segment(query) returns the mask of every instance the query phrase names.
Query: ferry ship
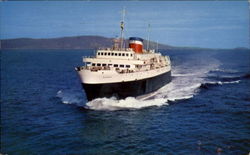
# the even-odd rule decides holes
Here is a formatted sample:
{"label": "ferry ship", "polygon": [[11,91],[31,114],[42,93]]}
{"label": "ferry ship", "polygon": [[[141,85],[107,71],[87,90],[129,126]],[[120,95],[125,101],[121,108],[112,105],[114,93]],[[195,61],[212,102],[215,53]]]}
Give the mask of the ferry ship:
{"label": "ferry ship", "polygon": [[151,93],[157,90],[165,85],[171,81],[171,62],[169,56],[164,56],[160,53],[154,50],[150,49],[143,49],[143,39],[138,37],[129,37],[129,47],[125,48],[125,42],[123,38],[124,23],[122,19],[121,26],[121,39],[114,39],[114,44],[112,48],[98,49],[95,55],[91,57],[83,57],[84,66],[76,67],[75,70],[79,73],[80,80],[84,89],[88,100],[92,100],[96,98],[108,97],[115,97],[118,99],[123,99],[127,97],[136,97]]}

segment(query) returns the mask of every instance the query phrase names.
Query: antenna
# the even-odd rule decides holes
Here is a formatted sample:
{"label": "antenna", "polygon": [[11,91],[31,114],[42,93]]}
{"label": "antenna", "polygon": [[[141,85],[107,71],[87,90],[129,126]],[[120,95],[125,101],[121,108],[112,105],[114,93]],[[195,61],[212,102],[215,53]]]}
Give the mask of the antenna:
{"label": "antenna", "polygon": [[122,49],[124,45],[123,46],[124,34],[124,25],[125,11],[125,7],[123,7],[122,14],[122,19],[120,27],[121,27],[121,49]]}
{"label": "antenna", "polygon": [[148,31],[147,44],[147,52],[149,49],[149,37],[150,27],[150,23],[148,23]]}
{"label": "antenna", "polygon": [[158,52],[158,39],[156,45],[157,45],[156,48],[156,52]]}

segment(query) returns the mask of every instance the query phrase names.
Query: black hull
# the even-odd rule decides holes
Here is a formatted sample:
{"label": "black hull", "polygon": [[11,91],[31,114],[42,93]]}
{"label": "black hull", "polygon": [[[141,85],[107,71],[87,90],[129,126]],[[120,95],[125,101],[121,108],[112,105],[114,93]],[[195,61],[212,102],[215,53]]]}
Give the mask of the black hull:
{"label": "black hull", "polygon": [[105,84],[85,84],[83,83],[82,85],[84,89],[88,100],[92,100],[96,98],[105,97],[110,97],[114,96],[119,99],[123,99],[129,96],[134,97],[142,95],[153,92],[162,87],[171,81],[171,71],[159,75],[151,78],[150,78],[128,82],[111,83]]}

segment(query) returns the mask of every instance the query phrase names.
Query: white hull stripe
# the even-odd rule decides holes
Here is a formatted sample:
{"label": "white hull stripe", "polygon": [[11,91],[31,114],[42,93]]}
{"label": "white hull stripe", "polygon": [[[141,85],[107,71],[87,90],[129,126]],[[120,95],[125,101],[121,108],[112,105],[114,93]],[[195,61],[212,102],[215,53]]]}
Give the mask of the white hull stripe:
{"label": "white hull stripe", "polygon": [[142,45],[144,44],[140,41],[136,40],[132,40],[128,43],[133,44],[138,44]]}
{"label": "white hull stripe", "polygon": [[171,71],[170,65],[166,67],[163,67],[158,69],[140,72],[128,73],[120,74],[115,71],[116,70],[92,72],[89,70],[84,70],[78,71],[78,73],[82,82],[83,83],[94,84],[109,83],[113,83],[122,82],[139,80],[148,78],[152,77],[157,76],[166,72]]}

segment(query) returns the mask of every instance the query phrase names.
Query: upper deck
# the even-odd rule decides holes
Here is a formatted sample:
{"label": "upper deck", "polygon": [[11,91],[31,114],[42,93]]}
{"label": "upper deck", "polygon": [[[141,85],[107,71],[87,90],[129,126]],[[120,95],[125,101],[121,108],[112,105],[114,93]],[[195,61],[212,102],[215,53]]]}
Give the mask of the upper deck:
{"label": "upper deck", "polygon": [[135,54],[133,50],[129,48],[127,48],[123,50],[115,50],[108,48],[104,49],[101,49],[96,51],[96,58],[111,59],[123,59],[127,60],[134,59],[134,56]]}
{"label": "upper deck", "polygon": [[137,60],[142,59],[148,59],[149,57],[153,57],[159,53],[155,53],[155,51],[153,50],[146,51],[145,49],[143,52],[143,54],[138,54],[133,51],[133,49],[129,48],[125,48],[121,50],[115,50],[108,48],[104,49],[101,49],[96,51],[96,54],[95,58],[113,59],[122,59],[126,60],[137,59]]}
{"label": "upper deck", "polygon": [[106,49],[101,49],[96,51],[96,55],[93,57],[84,57],[83,60],[85,62],[85,66],[80,69],[95,71],[95,72],[101,70],[99,71],[115,70],[119,72],[120,73],[130,72],[145,71],[160,68],[165,66],[170,65],[170,61],[169,57],[165,56],[162,56],[161,53],[154,53],[154,50],[146,51],[146,50],[141,54],[135,53],[132,49],[128,48],[123,50],[113,50],[108,48]]}

